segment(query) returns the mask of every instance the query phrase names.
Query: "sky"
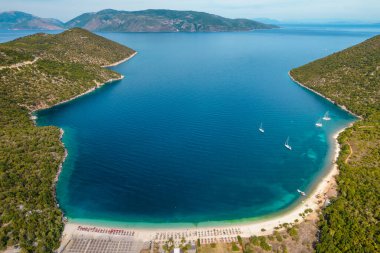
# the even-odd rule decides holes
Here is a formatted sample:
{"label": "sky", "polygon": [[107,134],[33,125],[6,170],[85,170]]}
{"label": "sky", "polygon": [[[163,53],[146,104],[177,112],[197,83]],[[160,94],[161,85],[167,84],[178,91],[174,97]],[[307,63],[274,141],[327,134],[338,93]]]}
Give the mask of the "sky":
{"label": "sky", "polygon": [[50,18],[56,18],[63,21],[67,21],[85,12],[95,12],[104,9],[131,10],[156,9],[166,9],[202,11],[232,18],[267,18],[276,19],[282,21],[323,21],[327,22],[349,20],[368,22],[380,22],[380,0],[0,0],[0,12],[17,10],[27,12],[41,17]]}

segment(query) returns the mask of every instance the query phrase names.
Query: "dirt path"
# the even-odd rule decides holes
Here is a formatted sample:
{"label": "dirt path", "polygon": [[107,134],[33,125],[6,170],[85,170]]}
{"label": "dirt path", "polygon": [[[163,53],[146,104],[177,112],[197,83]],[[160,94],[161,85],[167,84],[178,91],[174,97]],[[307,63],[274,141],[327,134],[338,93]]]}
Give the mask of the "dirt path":
{"label": "dirt path", "polygon": [[348,145],[350,149],[350,153],[345,160],[346,165],[347,164],[349,159],[351,156],[353,152],[351,145],[347,142],[347,146]]}
{"label": "dirt path", "polygon": [[0,70],[8,68],[17,68],[27,65],[34,64],[39,58],[40,57],[36,57],[33,61],[27,61],[19,63],[14,64],[7,66],[2,66],[1,65]]}

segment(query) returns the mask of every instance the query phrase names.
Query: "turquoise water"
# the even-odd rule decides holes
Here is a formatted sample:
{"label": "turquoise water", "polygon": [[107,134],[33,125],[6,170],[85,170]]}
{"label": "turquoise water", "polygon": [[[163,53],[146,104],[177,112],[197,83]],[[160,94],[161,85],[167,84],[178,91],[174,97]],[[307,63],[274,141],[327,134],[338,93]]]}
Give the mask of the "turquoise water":
{"label": "turquoise water", "polygon": [[[214,221],[237,220],[273,214],[289,207],[300,199],[297,188],[309,193],[315,180],[323,174],[331,162],[332,134],[353,121],[353,117],[325,100],[293,83],[287,75],[290,69],[360,42],[374,35],[377,31],[359,30],[290,28],[276,30],[235,33],[172,34],[168,33],[102,33],[103,36],[134,48],[139,53],[128,62],[112,68],[126,76],[123,80],[108,85],[76,100],[38,113],[38,125],[53,125],[63,128],[65,132],[63,140],[69,154],[64,164],[57,187],[58,202],[67,216],[76,220],[111,222],[130,224],[170,225]],[[317,129],[315,123],[328,110],[333,119]],[[285,139],[289,136],[293,150],[289,151],[284,146]],[[265,130],[264,135],[257,130],[261,121]]]}

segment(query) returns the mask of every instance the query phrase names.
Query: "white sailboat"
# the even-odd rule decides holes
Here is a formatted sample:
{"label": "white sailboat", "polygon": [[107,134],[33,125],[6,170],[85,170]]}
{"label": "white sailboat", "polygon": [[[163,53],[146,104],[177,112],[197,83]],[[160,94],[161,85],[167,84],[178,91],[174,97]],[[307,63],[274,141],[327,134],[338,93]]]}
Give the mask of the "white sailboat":
{"label": "white sailboat", "polygon": [[259,129],[260,132],[264,133],[264,130],[262,126],[262,124],[261,122]]}
{"label": "white sailboat", "polygon": [[297,192],[303,196],[306,196],[306,193],[298,189],[297,188]]}
{"label": "white sailboat", "polygon": [[331,120],[331,116],[330,118],[329,113],[328,110],[324,115],[322,119],[326,121],[327,121]]}
{"label": "white sailboat", "polygon": [[323,126],[322,121],[320,118],[316,123],[315,125],[318,127],[322,127]]}
{"label": "white sailboat", "polygon": [[285,143],[286,144],[284,144],[287,149],[292,150],[292,148],[289,144],[289,137],[288,137]]}

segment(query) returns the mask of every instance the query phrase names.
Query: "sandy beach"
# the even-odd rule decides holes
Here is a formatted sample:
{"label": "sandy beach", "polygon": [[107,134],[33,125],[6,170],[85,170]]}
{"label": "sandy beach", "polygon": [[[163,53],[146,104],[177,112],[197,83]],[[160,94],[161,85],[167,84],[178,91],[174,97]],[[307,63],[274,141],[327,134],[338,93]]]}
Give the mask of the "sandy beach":
{"label": "sandy beach", "polygon": [[[178,242],[184,237],[188,241],[195,242],[199,238],[201,243],[222,242],[229,242],[236,241],[236,236],[249,237],[253,235],[265,235],[272,234],[279,225],[286,223],[294,223],[301,222],[305,219],[318,219],[318,213],[332,195],[333,197],[336,192],[336,187],[335,176],[339,173],[336,162],[340,152],[340,147],[337,139],[339,134],[346,129],[344,128],[333,135],[334,145],[335,150],[332,158],[330,168],[326,168],[326,174],[319,179],[319,183],[316,183],[312,191],[297,205],[290,209],[273,216],[250,222],[238,222],[225,225],[203,225],[185,227],[161,228],[154,227],[150,228],[142,228],[130,226],[124,227],[83,224],[68,221],[65,225],[64,231],[62,237],[61,249],[65,247],[72,238],[111,238],[115,239],[122,238],[126,238],[131,240],[147,242],[152,241],[162,243],[171,238]],[[300,214],[304,213],[308,209],[314,210],[303,218]],[[289,74],[290,77],[298,84],[314,92],[316,92],[295,81]]]}
{"label": "sandy beach", "polygon": [[[38,111],[46,109],[62,104],[69,102],[80,97],[89,93],[90,93],[98,88],[102,87],[102,86],[122,79],[125,77],[121,74],[120,77],[115,79],[110,79],[105,82],[101,83],[96,83],[96,86],[84,92],[69,99],[60,102],[51,106],[47,107],[39,108],[30,112],[30,118],[36,125],[37,116],[34,114]],[[55,188],[55,185],[57,182],[61,173],[63,164],[68,154],[66,147],[65,150],[64,157],[62,162],[59,166],[56,176],[54,179],[54,189],[53,193],[56,198]],[[133,57],[138,53],[136,51],[135,53],[126,58],[122,60],[107,66],[101,66],[104,67],[115,66],[124,62],[125,62]],[[60,128],[60,137],[59,137],[62,144],[64,146],[62,139],[64,134],[64,130]],[[23,63],[23,65],[26,65],[35,63],[38,59],[39,58],[37,58],[32,61]],[[64,229],[70,229],[70,226],[66,225]],[[15,66],[13,67],[19,67],[19,65]],[[64,236],[61,238],[64,239]]]}
{"label": "sandy beach", "polygon": [[253,235],[265,235],[272,234],[276,228],[281,224],[288,223],[295,223],[296,220],[301,223],[303,219],[300,214],[311,208],[313,212],[306,215],[304,219],[317,219],[317,214],[329,198],[329,191],[335,192],[335,177],[338,173],[336,162],[339,155],[340,149],[337,139],[340,133],[344,131],[345,128],[333,135],[335,148],[332,164],[327,173],[314,188],[314,189],[300,204],[289,210],[269,218],[246,223],[234,223],[229,225],[197,226],[174,228],[159,228],[155,227],[149,228],[119,227],[104,226],[74,223],[69,221],[65,226],[62,238],[62,248],[73,238],[104,238],[104,237],[116,239],[121,238],[127,238],[131,240],[147,242],[152,241],[163,243],[171,237],[178,242],[184,237],[187,241],[196,242],[198,238],[204,243],[219,242],[229,242],[236,241],[237,234],[243,237],[249,237]]}

